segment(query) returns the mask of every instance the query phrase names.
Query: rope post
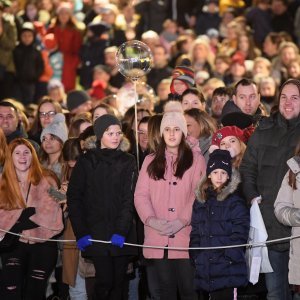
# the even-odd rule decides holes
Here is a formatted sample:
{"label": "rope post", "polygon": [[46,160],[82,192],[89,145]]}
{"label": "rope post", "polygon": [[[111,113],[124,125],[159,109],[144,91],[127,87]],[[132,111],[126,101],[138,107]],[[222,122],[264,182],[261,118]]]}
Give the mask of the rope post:
{"label": "rope post", "polygon": [[139,145],[138,132],[138,128],[137,111],[137,104],[138,100],[137,87],[137,79],[133,79],[134,90],[135,100],[134,104],[135,118],[135,131],[136,149],[136,153],[137,167],[138,172],[140,168],[139,163]]}

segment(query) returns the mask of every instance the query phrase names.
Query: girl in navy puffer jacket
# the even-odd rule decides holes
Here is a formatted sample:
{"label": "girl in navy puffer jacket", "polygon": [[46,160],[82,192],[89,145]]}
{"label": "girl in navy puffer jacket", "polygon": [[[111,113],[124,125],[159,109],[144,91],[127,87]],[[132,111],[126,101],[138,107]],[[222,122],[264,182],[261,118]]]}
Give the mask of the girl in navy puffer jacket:
{"label": "girl in navy puffer jacket", "polygon": [[[229,151],[217,149],[210,156],[207,166],[207,177],[201,182],[197,191],[197,199],[194,203],[192,217],[192,229],[190,239],[190,247],[212,247],[244,244],[247,242],[250,218],[248,209],[244,200],[236,193],[237,187],[240,182],[239,175],[236,170],[232,171],[231,158]],[[211,300],[229,300],[236,299],[236,288],[247,285],[247,270],[243,247],[233,248],[210,250],[190,250],[190,257],[196,269],[195,278],[195,288],[200,291],[203,290],[209,292]]]}

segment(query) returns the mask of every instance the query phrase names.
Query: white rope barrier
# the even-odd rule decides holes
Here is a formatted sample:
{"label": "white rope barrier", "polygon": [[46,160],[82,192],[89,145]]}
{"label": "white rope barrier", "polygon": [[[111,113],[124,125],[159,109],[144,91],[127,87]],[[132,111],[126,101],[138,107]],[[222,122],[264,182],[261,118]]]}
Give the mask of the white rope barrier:
{"label": "white rope barrier", "polygon": [[[125,241],[124,245],[134,247],[160,249],[165,250],[163,249],[172,250],[184,251],[191,250],[207,250],[226,249],[230,248],[249,247],[247,248],[256,247],[261,247],[265,246],[269,244],[275,243],[292,240],[293,239],[300,238],[300,235],[295,235],[297,236],[292,236],[283,238],[270,240],[263,242],[251,243],[235,245],[222,246],[210,247],[172,247],[148,245],[143,245],[131,243],[126,243]],[[76,242],[76,240],[71,240],[51,239],[46,239],[35,237],[25,236],[21,234],[14,233],[3,229],[0,229],[0,231],[20,237],[29,240],[44,241],[67,243]],[[111,244],[111,241],[107,241],[101,240],[90,239],[90,241],[98,243],[107,244]]]}

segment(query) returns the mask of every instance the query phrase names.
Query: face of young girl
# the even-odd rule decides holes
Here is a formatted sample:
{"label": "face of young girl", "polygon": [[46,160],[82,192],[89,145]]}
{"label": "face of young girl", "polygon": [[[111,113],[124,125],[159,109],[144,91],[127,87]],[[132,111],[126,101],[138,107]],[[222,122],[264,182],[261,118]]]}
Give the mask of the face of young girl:
{"label": "face of young girl", "polygon": [[219,187],[226,182],[229,178],[228,174],[225,170],[221,169],[216,169],[212,171],[208,177],[209,178],[210,178],[212,183],[215,189]]}
{"label": "face of young girl", "polygon": [[173,83],[173,85],[174,89],[177,94],[182,95],[182,94],[187,88],[186,84],[180,80],[175,79]]}
{"label": "face of young girl", "polygon": [[182,138],[183,134],[180,128],[176,126],[168,126],[167,128],[166,126],[163,132],[163,137],[166,144],[168,150],[172,150],[171,151],[176,149],[177,150]]}
{"label": "face of young girl", "polygon": [[117,149],[121,141],[122,136],[122,132],[120,126],[118,125],[112,125],[108,127],[108,128],[104,133],[101,139],[101,148],[113,149]]}
{"label": "face of young girl", "polygon": [[30,150],[27,146],[23,145],[18,145],[14,150],[12,154],[12,158],[14,166],[16,170],[17,171],[24,172],[28,171],[31,165],[32,158],[32,154]]}
{"label": "face of young girl", "polygon": [[58,139],[54,136],[50,134],[46,134],[43,138],[42,143],[42,147],[47,154],[55,154],[61,151],[62,149],[62,145]]}
{"label": "face of young girl", "polygon": [[241,151],[241,144],[238,138],[234,136],[228,136],[224,138],[223,139],[220,144],[220,149],[223,150],[228,150],[230,153],[232,158],[236,157]]}

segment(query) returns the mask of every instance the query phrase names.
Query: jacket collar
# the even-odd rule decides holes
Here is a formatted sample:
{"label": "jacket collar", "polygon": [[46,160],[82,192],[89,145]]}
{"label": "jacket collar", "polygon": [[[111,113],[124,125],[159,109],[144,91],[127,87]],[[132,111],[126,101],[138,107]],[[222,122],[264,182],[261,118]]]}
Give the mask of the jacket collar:
{"label": "jacket collar", "polygon": [[277,112],[275,113],[269,117],[261,118],[263,119],[259,122],[259,126],[258,128],[259,130],[263,130],[268,129],[272,127],[277,123],[280,127],[291,128],[292,128],[300,124],[300,116],[299,116],[296,118],[289,120],[285,119],[280,112]]}
{"label": "jacket collar", "polygon": [[10,143],[13,139],[18,138],[27,138],[28,136],[26,132],[23,127],[24,126],[19,125],[15,131],[10,134],[11,135],[6,136],[7,142],[8,143]]}
{"label": "jacket collar", "polygon": [[[216,197],[218,201],[223,201],[231,194],[236,191],[241,181],[240,175],[237,169],[233,169],[232,176],[230,181],[221,191]],[[199,183],[195,192],[197,200],[198,201],[205,204],[206,200],[201,198],[200,191],[201,188],[207,178],[206,176],[203,176]]]}

